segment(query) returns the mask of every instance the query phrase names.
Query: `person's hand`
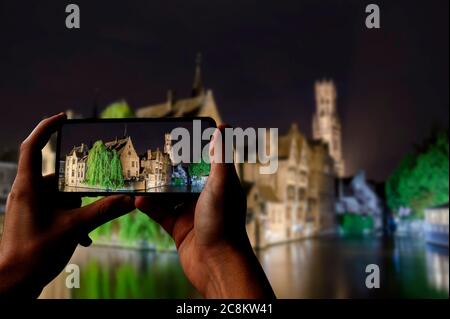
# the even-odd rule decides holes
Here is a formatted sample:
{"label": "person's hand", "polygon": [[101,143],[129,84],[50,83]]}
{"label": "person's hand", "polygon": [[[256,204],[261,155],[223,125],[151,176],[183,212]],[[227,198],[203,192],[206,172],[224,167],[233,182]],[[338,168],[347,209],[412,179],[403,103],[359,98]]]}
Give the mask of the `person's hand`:
{"label": "person's hand", "polygon": [[23,296],[30,297],[37,297],[44,286],[60,273],[71,257],[78,243],[89,245],[89,238],[87,234],[94,229],[104,223],[134,209],[134,199],[127,196],[111,196],[81,208],[81,198],[74,194],[57,194],[55,175],[43,177],[41,173],[42,159],[41,151],[53,133],[57,130],[65,116],[61,113],[42,121],[21,145],[17,175],[7,200],[3,232],[0,244],[0,296],[11,297]]}
{"label": "person's hand", "polygon": [[[160,194],[156,197],[136,197],[135,206],[143,211],[160,224],[174,239],[179,255],[181,264],[187,277],[203,296],[211,298],[271,298],[276,297],[251,247],[246,231],[246,197],[243,191],[233,163],[214,163],[214,149],[224,144],[219,138],[224,135],[217,129],[210,144],[211,171],[204,189],[198,198],[193,198],[191,194],[178,195],[174,194]],[[225,153],[222,146],[222,158]]]}

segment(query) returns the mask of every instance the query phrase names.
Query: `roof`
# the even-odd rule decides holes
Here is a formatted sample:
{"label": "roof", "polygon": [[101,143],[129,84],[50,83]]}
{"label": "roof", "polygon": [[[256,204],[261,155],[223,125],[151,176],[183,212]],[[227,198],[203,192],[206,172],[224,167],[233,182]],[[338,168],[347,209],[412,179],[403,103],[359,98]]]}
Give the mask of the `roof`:
{"label": "roof", "polygon": [[168,102],[160,104],[152,105],[140,108],[136,111],[137,117],[173,117],[190,116],[194,116],[198,114],[204,104],[205,96],[203,95],[193,97],[184,99],[177,100],[173,103]]}
{"label": "roof", "polygon": [[296,140],[297,152],[298,156],[300,156],[302,146],[304,145],[305,139],[303,135],[300,132],[297,125],[293,123],[290,128],[287,134],[283,136],[279,137],[278,146],[278,155],[279,159],[284,159],[289,157],[291,148],[291,144],[293,139]]}
{"label": "roof", "polygon": [[68,156],[70,156],[74,155],[78,158],[82,158],[86,156],[88,153],[88,148],[86,144],[83,143],[79,146],[74,146],[70,152],[69,152]]}
{"label": "roof", "polygon": [[264,201],[269,202],[279,202],[279,200],[274,191],[272,187],[270,186],[263,185],[259,185],[258,188],[258,192]]}
{"label": "roof", "polygon": [[106,148],[109,150],[114,150],[120,155],[124,147],[127,143],[130,138],[129,136],[121,139],[118,139],[108,142],[105,143]]}

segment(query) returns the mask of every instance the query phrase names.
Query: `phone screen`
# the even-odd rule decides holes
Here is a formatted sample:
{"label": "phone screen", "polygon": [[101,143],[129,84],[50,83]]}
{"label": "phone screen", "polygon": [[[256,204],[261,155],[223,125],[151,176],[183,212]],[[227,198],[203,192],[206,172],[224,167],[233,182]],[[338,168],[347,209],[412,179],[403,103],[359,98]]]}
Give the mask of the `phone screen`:
{"label": "phone screen", "polygon": [[163,119],[115,119],[93,120],[67,120],[58,131],[56,162],[58,176],[58,191],[63,192],[71,192],[82,193],[87,196],[127,193],[149,194],[154,193],[200,193],[204,187],[210,172],[209,155],[209,143],[216,126],[215,122],[209,118],[165,118]]}

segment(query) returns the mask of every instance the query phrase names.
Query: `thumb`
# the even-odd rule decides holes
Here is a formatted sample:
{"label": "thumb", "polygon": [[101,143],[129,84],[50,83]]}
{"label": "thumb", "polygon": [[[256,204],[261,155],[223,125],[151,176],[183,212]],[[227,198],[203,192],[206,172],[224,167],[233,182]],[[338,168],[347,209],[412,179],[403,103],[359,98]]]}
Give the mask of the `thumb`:
{"label": "thumb", "polygon": [[210,158],[210,173],[207,182],[211,188],[211,186],[216,189],[223,189],[225,183],[231,179],[238,178],[236,172],[233,161],[226,163],[226,152],[233,152],[233,149],[226,149],[226,146],[230,145],[225,143],[225,129],[230,128],[230,126],[226,125],[220,125],[216,130],[213,135],[212,140],[210,144],[209,154]]}
{"label": "thumb", "polygon": [[88,233],[105,223],[125,214],[135,209],[133,197],[125,195],[116,195],[103,198],[87,206],[76,209],[74,218],[75,220],[75,227],[80,231],[84,233]]}

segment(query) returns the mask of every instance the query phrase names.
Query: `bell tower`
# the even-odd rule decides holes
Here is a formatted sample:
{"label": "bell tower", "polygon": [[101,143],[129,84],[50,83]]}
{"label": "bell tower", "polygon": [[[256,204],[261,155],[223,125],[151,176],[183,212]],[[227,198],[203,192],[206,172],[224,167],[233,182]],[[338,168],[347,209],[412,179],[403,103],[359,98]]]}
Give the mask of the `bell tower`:
{"label": "bell tower", "polygon": [[166,154],[168,154],[171,161],[172,163],[173,161],[172,142],[171,138],[171,134],[169,133],[165,133],[165,137],[164,152]]}
{"label": "bell tower", "polygon": [[341,125],[337,112],[336,106],[337,96],[336,86],[332,80],[322,80],[315,83],[315,93],[316,111],[313,118],[313,135],[314,139],[323,141],[328,144],[330,155],[334,161],[335,171],[338,177],[343,177],[345,174],[345,166],[342,154],[342,148]]}

